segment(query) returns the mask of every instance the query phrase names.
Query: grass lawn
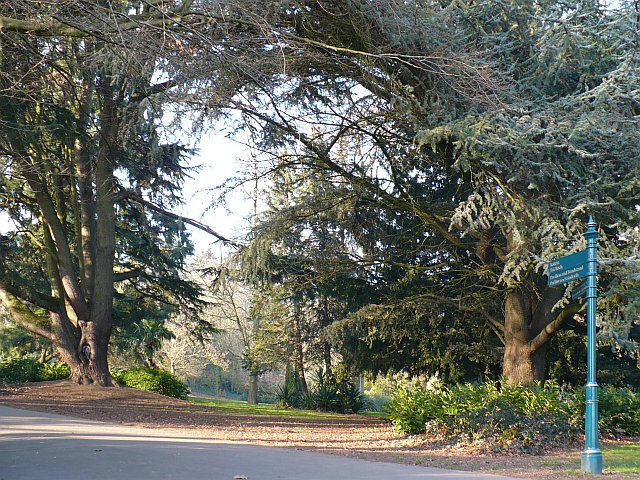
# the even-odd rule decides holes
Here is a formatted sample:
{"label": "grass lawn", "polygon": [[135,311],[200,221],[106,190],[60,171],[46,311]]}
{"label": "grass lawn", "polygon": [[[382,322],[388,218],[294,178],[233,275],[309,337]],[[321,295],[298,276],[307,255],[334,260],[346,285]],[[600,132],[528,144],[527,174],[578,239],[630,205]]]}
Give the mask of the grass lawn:
{"label": "grass lawn", "polygon": [[[624,443],[620,444],[606,444],[601,447],[603,454],[603,469],[605,475],[614,475],[614,478],[628,479],[629,478],[639,478],[634,474],[640,474],[640,443]],[[580,467],[581,452],[576,452],[570,455],[562,455],[557,458],[532,457],[529,468],[535,468],[538,458],[540,459],[540,466],[547,467],[556,468],[558,472],[563,474],[562,478],[574,477],[577,478],[597,478],[583,473]]]}
{"label": "grass lawn", "polygon": [[640,473],[640,443],[635,444],[607,445],[603,446],[603,463],[605,472],[610,473]]}
{"label": "grass lawn", "polygon": [[[338,419],[344,417],[344,415],[308,410],[301,410],[281,408],[271,404],[265,404],[251,405],[244,401],[240,401],[214,398],[189,397],[189,401],[201,405],[207,406],[223,413],[225,412],[230,414],[243,415],[276,416],[276,417],[320,419]],[[364,415],[371,416],[381,417],[383,414],[373,412]]]}

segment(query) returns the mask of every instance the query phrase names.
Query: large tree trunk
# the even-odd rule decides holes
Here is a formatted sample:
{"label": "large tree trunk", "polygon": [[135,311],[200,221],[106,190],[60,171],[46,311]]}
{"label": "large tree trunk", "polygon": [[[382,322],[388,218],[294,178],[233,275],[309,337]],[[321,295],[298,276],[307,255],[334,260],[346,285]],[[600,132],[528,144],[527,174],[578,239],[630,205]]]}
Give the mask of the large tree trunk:
{"label": "large tree trunk", "polygon": [[299,388],[301,393],[306,394],[308,393],[308,387],[306,379],[303,357],[303,347],[301,343],[299,343],[296,348],[297,351],[295,361],[295,368],[298,376],[299,382]]}
{"label": "large tree trunk", "polygon": [[258,382],[259,374],[256,372],[249,372],[249,384],[247,402],[249,404],[258,404]]}
{"label": "large tree trunk", "polygon": [[77,383],[84,384],[95,384],[104,387],[112,387],[118,385],[111,375],[107,361],[107,347],[109,343],[109,336],[96,328],[94,323],[87,323],[84,329],[86,334],[83,342],[80,346],[80,352],[74,357],[78,360],[71,367],[71,380]]}
{"label": "large tree trunk", "polygon": [[[329,378],[332,374],[332,356],[330,343],[326,341],[321,341],[321,348],[322,360],[323,360],[326,378]],[[324,328],[328,327],[331,323],[331,317],[329,309],[329,303],[327,298],[323,296],[321,299],[320,322],[321,327]]]}
{"label": "large tree trunk", "polygon": [[110,374],[107,361],[107,351],[110,334],[98,330],[95,323],[82,321],[78,322],[80,327],[79,337],[67,335],[60,328],[56,328],[54,320],[54,328],[55,334],[52,340],[62,361],[70,367],[71,371],[70,380],[79,384],[96,384],[102,386],[117,386],[117,383]]}
{"label": "large tree trunk", "polygon": [[301,318],[301,314],[299,305],[295,303],[294,316],[293,320],[294,322],[294,326],[295,346],[294,361],[295,369],[297,373],[299,382],[299,388],[302,394],[308,394],[308,388],[305,371],[304,362],[304,349],[303,344],[302,331],[300,322]]}
{"label": "large tree trunk", "polygon": [[101,120],[101,141],[95,169],[96,185],[96,193],[95,208],[97,220],[95,224],[95,272],[93,273],[89,320],[77,322],[82,334],[80,342],[78,355],[80,362],[74,373],[76,381],[94,383],[104,386],[116,385],[108,370],[107,351],[112,330],[113,298],[113,269],[115,253],[115,185],[114,178],[118,123],[112,89],[108,81],[110,77],[104,76],[100,87],[103,104]]}
{"label": "large tree trunk", "polygon": [[505,304],[505,329],[504,333],[505,347],[503,370],[504,376],[508,383],[526,384],[544,380],[544,357],[533,351],[530,343],[534,336],[532,329],[532,310],[531,299],[521,288],[507,292]]}
{"label": "large tree trunk", "polygon": [[548,344],[556,331],[561,328],[565,321],[577,311],[578,305],[567,306],[560,312],[553,312],[553,306],[561,299],[563,292],[563,288],[545,288],[541,294],[537,293],[534,287],[521,287],[509,290],[506,295],[504,315],[505,319],[504,337],[505,349],[503,367],[503,374],[507,382],[511,384],[527,384],[545,380],[545,360]]}
{"label": "large tree trunk", "polygon": [[72,374],[72,380],[81,383],[95,383],[102,386],[112,386],[116,385],[109,371],[107,359],[107,351],[111,332],[110,323],[107,332],[102,328],[98,322],[88,322],[82,326],[82,338],[79,348],[78,356],[80,363]]}
{"label": "large tree trunk", "polygon": [[505,346],[503,374],[508,384],[530,384],[537,381],[545,381],[545,369],[546,363],[545,359],[546,347],[533,351],[532,352],[528,344],[523,344],[518,341],[513,341]]}
{"label": "large tree trunk", "polygon": [[[100,122],[100,143],[94,171],[95,177],[95,199],[91,198],[91,186],[87,162],[80,146],[77,153],[78,181],[80,196],[81,212],[76,218],[80,247],[79,262],[80,274],[66,275],[72,280],[65,279],[65,272],[75,270],[76,266],[72,260],[68,243],[54,213],[48,214],[51,236],[45,228],[45,238],[50,245],[49,265],[53,297],[61,299],[65,295],[69,299],[77,319],[71,323],[63,303],[59,312],[52,313],[54,328],[54,342],[62,358],[71,367],[71,380],[80,384],[95,384],[103,386],[117,386],[109,371],[107,353],[112,327],[113,289],[113,270],[115,251],[115,190],[114,175],[118,125],[116,107],[109,78],[105,76],[101,81],[100,91],[103,104]],[[71,333],[67,327],[75,323],[76,332]],[[49,207],[47,199],[43,198],[39,203]],[[55,270],[61,271],[61,281],[57,280],[58,275]]]}

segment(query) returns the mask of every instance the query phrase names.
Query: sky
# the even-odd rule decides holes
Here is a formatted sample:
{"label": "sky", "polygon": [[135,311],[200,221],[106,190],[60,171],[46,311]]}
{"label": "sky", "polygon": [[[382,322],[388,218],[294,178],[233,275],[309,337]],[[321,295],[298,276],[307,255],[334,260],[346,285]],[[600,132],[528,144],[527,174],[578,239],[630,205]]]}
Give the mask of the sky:
{"label": "sky", "polygon": [[[185,203],[182,208],[176,208],[173,212],[203,223],[227,238],[242,239],[245,233],[251,208],[247,198],[248,193],[240,189],[227,196],[227,205],[211,208],[211,204],[217,197],[217,193],[210,191],[238,173],[243,167],[241,159],[247,152],[246,147],[225,137],[223,133],[213,132],[205,135],[191,146],[196,147],[199,152],[188,161],[190,166],[201,166],[200,170],[185,182],[183,193]],[[210,235],[194,227],[187,226],[194,242],[196,255],[209,249],[222,256],[230,251]],[[15,230],[13,225],[6,214],[0,210],[0,234]]]}
{"label": "sky", "polygon": [[[191,166],[201,165],[201,170],[197,173],[192,174],[193,178],[186,181],[183,192],[185,203],[183,208],[174,212],[203,223],[227,238],[241,239],[245,234],[251,209],[250,203],[247,199],[250,193],[242,189],[238,189],[226,197],[227,205],[210,208],[212,203],[216,200],[218,193],[209,191],[222,184],[225,180],[238,174],[243,167],[242,159],[247,153],[247,147],[225,137],[223,133],[212,132],[204,136],[195,146],[199,151],[189,162]],[[216,253],[229,251],[209,234],[188,225],[195,245],[196,254],[201,253],[209,248]]]}

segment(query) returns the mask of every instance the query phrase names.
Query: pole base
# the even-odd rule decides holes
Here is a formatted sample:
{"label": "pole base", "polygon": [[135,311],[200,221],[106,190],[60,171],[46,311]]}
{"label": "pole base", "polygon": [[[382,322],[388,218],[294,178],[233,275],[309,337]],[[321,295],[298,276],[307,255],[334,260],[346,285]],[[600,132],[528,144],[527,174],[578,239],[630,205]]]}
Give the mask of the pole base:
{"label": "pole base", "polygon": [[582,455],[581,464],[581,468],[584,473],[595,474],[602,474],[603,467],[602,463],[602,452],[598,449],[596,450],[585,450]]}

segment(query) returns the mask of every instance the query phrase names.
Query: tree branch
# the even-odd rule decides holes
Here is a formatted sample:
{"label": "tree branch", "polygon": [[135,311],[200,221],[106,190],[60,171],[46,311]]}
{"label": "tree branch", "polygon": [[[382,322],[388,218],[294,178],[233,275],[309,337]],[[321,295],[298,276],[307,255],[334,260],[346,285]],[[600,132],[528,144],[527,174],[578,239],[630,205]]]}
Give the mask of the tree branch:
{"label": "tree branch", "polygon": [[19,288],[0,281],[0,290],[2,290],[16,298],[32,304],[49,311],[57,311],[57,304],[55,299],[37,292],[27,292]]}
{"label": "tree branch", "polygon": [[334,161],[329,158],[329,153],[326,148],[321,148],[310,137],[287,122],[279,123],[267,115],[259,112],[240,102],[234,102],[233,107],[239,111],[265,122],[292,136],[308,149],[315,154],[318,161],[319,167],[338,174],[351,183],[362,187],[394,207],[411,213],[430,226],[442,237],[455,246],[469,248],[467,244],[459,237],[450,231],[446,223],[440,220],[435,214],[421,209],[413,199],[400,198],[388,192],[364,178],[348,171]]}
{"label": "tree branch", "polygon": [[13,321],[30,332],[53,341],[54,337],[52,332],[38,325],[40,323],[46,322],[48,319],[43,318],[35,314],[16,297],[0,286],[0,303],[2,303],[9,312]]}
{"label": "tree branch", "polygon": [[497,336],[503,345],[505,344],[504,336],[504,325],[498,321],[491,315],[482,308],[474,307],[468,307],[457,301],[454,299],[444,297],[436,294],[424,293],[411,298],[413,299],[426,298],[440,302],[445,303],[463,312],[470,313],[478,313],[485,319],[487,323]]}
{"label": "tree branch", "polygon": [[193,226],[215,237],[226,245],[228,245],[239,248],[243,245],[220,234],[208,226],[196,220],[180,215],[176,214],[165,209],[146,200],[140,195],[136,193],[128,191],[123,191],[118,194],[122,197],[145,206],[150,209],[162,215],[185,223]]}
{"label": "tree branch", "polygon": [[90,33],[75,27],[68,25],[56,20],[51,19],[47,22],[33,22],[2,16],[0,16],[0,31],[7,30],[25,34],[40,36],[54,36],[79,37],[89,37]]}
{"label": "tree branch", "polygon": [[[111,39],[114,33],[133,30],[143,26],[164,27],[169,23],[176,23],[181,21],[184,15],[188,14],[192,2],[184,2],[178,8],[165,11],[157,9],[153,12],[140,15],[121,15],[125,18],[121,21],[116,20],[110,29],[99,30],[94,28],[83,28],[66,21],[62,18],[49,17],[45,20],[28,21],[4,16],[0,16],[0,31],[6,30],[24,34],[45,37],[57,36],[83,38],[93,37],[114,43]],[[110,11],[104,16],[110,16],[114,12]]]}
{"label": "tree branch", "polygon": [[139,102],[153,95],[164,92],[176,86],[177,82],[174,80],[170,80],[153,85],[139,92],[134,92],[131,97],[132,102]]}
{"label": "tree branch", "polygon": [[134,269],[132,270],[120,272],[114,272],[113,277],[114,282],[118,282],[130,279],[139,277],[142,273],[142,269]]}
{"label": "tree branch", "polygon": [[581,310],[582,306],[577,303],[573,303],[562,310],[558,316],[554,320],[544,327],[544,329],[532,340],[528,343],[532,352],[536,351],[550,340],[551,336],[558,331],[567,320]]}
{"label": "tree branch", "polygon": [[45,182],[36,174],[31,171],[32,166],[26,161],[27,155],[20,157],[27,181],[41,210],[45,224],[43,228],[49,229],[56,246],[46,246],[56,250],[56,257],[64,291],[79,318],[88,318],[89,309],[76,275],[74,264],[65,230],[55,209],[54,203],[46,189]]}

